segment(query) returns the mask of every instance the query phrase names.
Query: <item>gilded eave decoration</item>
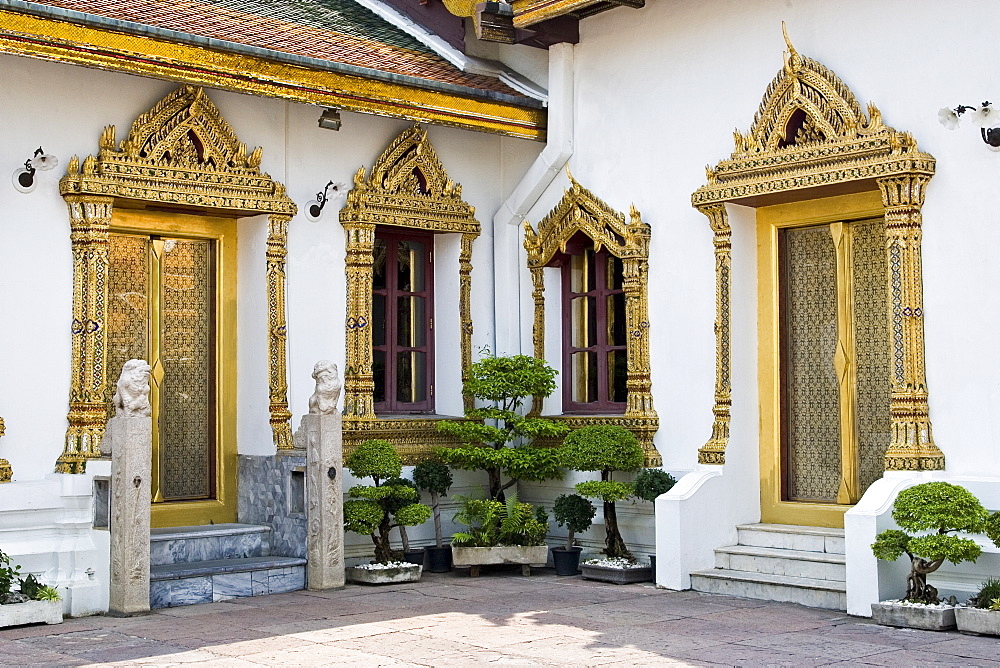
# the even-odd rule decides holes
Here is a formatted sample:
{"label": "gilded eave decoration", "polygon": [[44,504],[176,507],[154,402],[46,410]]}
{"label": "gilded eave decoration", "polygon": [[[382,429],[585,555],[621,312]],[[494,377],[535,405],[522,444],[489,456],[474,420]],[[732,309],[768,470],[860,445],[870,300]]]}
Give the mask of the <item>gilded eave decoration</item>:
{"label": "gilded eave decoration", "polygon": [[699,463],[722,464],[729,435],[730,385],[730,352],[731,236],[725,202],[757,206],[851,192],[880,191],[885,209],[887,261],[891,271],[887,288],[894,369],[892,380],[892,437],[885,459],[885,470],[943,470],[945,457],[934,444],[929,419],[924,365],[922,284],[920,254],[921,212],[926,184],[935,172],[935,158],[918,150],[914,137],[885,125],[877,106],[869,103],[866,114],[850,90],[831,70],[797,52],[786,35],[784,65],[767,90],[748,134],[734,133],[735,147],[731,157],[706,170],[708,182],[692,194],[692,205],[707,216],[714,234],[717,286],[717,365],[713,431],[711,439],[699,452]]}
{"label": "gilded eave decoration", "polygon": [[[574,428],[591,424],[618,424],[634,432],[646,451],[646,466],[661,466],[661,459],[652,441],[659,425],[651,392],[648,304],[647,291],[650,226],[642,221],[639,212],[632,205],[628,219],[598,198],[569,175],[571,185],[555,208],[539,222],[537,234],[528,221],[524,223],[528,267],[532,274],[534,306],[533,341],[535,358],[543,359],[545,352],[545,306],[543,270],[559,252],[565,253],[568,242],[578,233],[583,233],[593,241],[596,250],[603,248],[622,260],[626,301],[627,355],[627,404],[624,416],[553,416]],[[540,402],[536,399],[533,411],[540,411]]]}
{"label": "gilded eave decoration", "polygon": [[471,272],[472,245],[482,230],[473,207],[461,199],[462,187],[449,178],[423,128],[418,125],[410,128],[396,138],[377,160],[368,174],[363,166],[355,174],[354,185],[339,216],[347,236],[347,315],[346,322],[347,356],[344,384],[344,441],[347,452],[367,438],[382,437],[394,443],[406,463],[414,463],[432,452],[434,447],[457,444],[439,433],[434,419],[380,419],[375,415],[373,400],[374,385],[372,373],[372,279],[375,229],[381,225],[440,233],[461,234],[459,262],[459,305],[461,369],[464,382],[472,361]]}
{"label": "gilded eave decoration", "polygon": [[277,448],[291,448],[285,358],[285,255],[287,224],[297,209],[282,185],[259,171],[261,148],[249,152],[201,88],[184,85],[172,92],[134,122],[127,137],[116,146],[115,126],[107,126],[99,139],[99,152],[80,161],[75,155],[69,162],[67,174],[60,180],[60,191],[69,208],[74,267],[74,288],[72,328],[72,367],[69,421],[63,453],[57,463],[57,471],[68,473],[84,472],[86,460],[99,455],[110,396],[108,374],[118,371],[106,369],[106,317],[109,232],[114,206],[127,205],[185,207],[227,216],[268,215],[267,266],[268,302],[270,420]]}

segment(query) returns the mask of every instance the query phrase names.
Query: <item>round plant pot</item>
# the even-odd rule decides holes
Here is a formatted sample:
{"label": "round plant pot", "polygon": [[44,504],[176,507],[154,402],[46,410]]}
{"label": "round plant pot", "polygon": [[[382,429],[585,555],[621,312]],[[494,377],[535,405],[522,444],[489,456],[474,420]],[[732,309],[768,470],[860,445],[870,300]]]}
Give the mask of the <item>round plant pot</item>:
{"label": "round plant pot", "polygon": [[445,546],[441,547],[426,547],[427,559],[426,571],[436,573],[446,573],[452,571],[452,551],[451,546]]}
{"label": "round plant pot", "polygon": [[649,556],[651,572],[654,583],[656,582],[656,555],[651,555]]}
{"label": "round plant pot", "polygon": [[418,549],[412,549],[404,552],[404,561],[406,562],[423,566],[425,562],[425,550],[423,547]]}
{"label": "round plant pot", "polygon": [[551,551],[556,574],[562,576],[570,576],[580,574],[579,566],[580,556],[583,547],[574,547],[570,548],[560,547],[552,547]]}

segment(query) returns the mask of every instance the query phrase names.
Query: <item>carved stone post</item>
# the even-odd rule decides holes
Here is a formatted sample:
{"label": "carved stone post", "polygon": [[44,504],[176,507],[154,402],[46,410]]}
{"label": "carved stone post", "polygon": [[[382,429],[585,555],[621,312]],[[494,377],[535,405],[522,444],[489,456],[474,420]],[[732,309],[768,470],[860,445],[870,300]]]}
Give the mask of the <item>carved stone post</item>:
{"label": "carved stone post", "polygon": [[345,585],[342,463],[342,417],[335,409],[341,388],[336,365],[322,360],[315,365],[313,375],[317,382],[316,389],[309,402],[309,414],[303,416],[300,430],[304,432],[307,452],[307,580],[309,590],[341,589]]}
{"label": "carved stone post", "polygon": [[291,414],[288,408],[287,391],[286,346],[287,330],[285,296],[285,266],[287,234],[287,226],[292,216],[271,214],[268,221],[267,258],[268,315],[269,335],[269,370],[270,422],[276,447],[281,450],[294,448],[290,423]]}
{"label": "carved stone post", "polygon": [[74,270],[72,335],[72,368],[68,422],[63,454],[57,460],[56,471],[62,473],[84,473],[88,457],[99,456],[107,413],[106,404],[106,305],[109,233],[113,207],[113,198],[88,195],[66,195],[65,200],[69,209]]}
{"label": "carved stone post", "polygon": [[885,470],[942,470],[946,467],[944,455],[933,442],[925,377],[921,252],[922,224],[921,209],[929,176],[921,174],[878,179],[886,214],[889,312],[889,329],[892,353],[891,394],[891,442],[885,456]]}
{"label": "carved stone post", "polygon": [[150,608],[150,521],[152,446],[152,422],[149,398],[149,365],[141,360],[130,360],[125,363],[115,396],[116,416],[107,422],[110,440],[113,444],[112,457],[110,533],[111,543],[111,571],[109,613],[118,617],[148,612]]}
{"label": "carved stone post", "polygon": [[731,231],[724,203],[697,207],[709,220],[714,237],[716,276],[716,305],[717,317],[715,322],[716,348],[716,379],[713,429],[711,439],[699,450],[698,459],[699,464],[725,464],[725,451],[729,438],[731,399],[730,359],[731,355],[730,329],[731,325]]}

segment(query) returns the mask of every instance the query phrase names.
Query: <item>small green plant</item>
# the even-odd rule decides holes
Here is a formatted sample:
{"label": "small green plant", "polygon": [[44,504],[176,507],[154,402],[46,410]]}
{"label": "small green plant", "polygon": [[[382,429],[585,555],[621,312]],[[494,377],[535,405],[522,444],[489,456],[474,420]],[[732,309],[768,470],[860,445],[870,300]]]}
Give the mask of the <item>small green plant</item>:
{"label": "small green plant", "polygon": [[963,487],[943,482],[928,482],[901,491],[893,505],[892,517],[902,529],[886,530],[879,534],[871,547],[878,560],[894,561],[905,553],[910,560],[911,571],[907,579],[906,601],[933,604],[940,602],[936,589],[927,583],[927,575],[937,570],[946,560],[956,564],[966,561],[976,562],[982,550],[974,540],[953,535],[957,533],[974,534],[984,533],[1000,547],[1000,513],[989,514],[975,496]]}
{"label": "small green plant", "polygon": [[487,499],[462,498],[462,508],[454,516],[454,522],[470,527],[467,531],[453,533],[452,546],[463,547],[528,546],[542,546],[548,531],[548,518],[543,508],[536,508],[528,503],[519,503],[516,492],[511,492],[503,502]]}
{"label": "small green plant", "polygon": [[644,500],[652,502],[661,495],[669,491],[676,484],[677,480],[669,473],[661,469],[647,468],[639,471],[633,483],[634,491],[635,496]]}
{"label": "small green plant", "polygon": [[601,499],[604,504],[604,512],[606,535],[604,552],[608,558],[622,558],[632,562],[636,561],[624,542],[618,525],[615,502],[630,498],[635,491],[632,484],[612,480],[614,471],[634,471],[643,466],[645,455],[634,434],[619,425],[594,425],[575,430],[566,436],[561,454],[564,465],[568,468],[581,471],[600,471],[602,480],[577,483],[575,491],[584,497]]}
{"label": "small green plant", "polygon": [[37,600],[37,595],[42,585],[38,581],[33,574],[29,574],[26,578],[22,579],[20,583],[20,592],[33,600]]}
{"label": "small green plant", "polygon": [[350,498],[344,502],[344,520],[346,530],[371,536],[375,547],[375,561],[384,564],[396,560],[398,556],[391,550],[390,531],[396,527],[420,525],[430,517],[430,508],[417,502],[420,494],[410,481],[400,481],[402,463],[392,444],[385,440],[374,439],[362,442],[346,461],[344,466],[357,478],[372,478],[374,486],[358,485],[351,488],[348,493]]}
{"label": "small green plant", "polygon": [[55,587],[44,585],[39,587],[35,596],[35,600],[54,601],[62,600]]}
{"label": "small green plant", "polygon": [[0,603],[2,603],[3,599],[12,593],[12,588],[15,583],[19,582],[20,578],[20,565],[11,566],[11,558],[5,553],[0,550]]}
{"label": "small green plant", "polygon": [[534,396],[547,397],[555,388],[556,372],[542,360],[522,355],[497,357],[486,351],[486,356],[471,366],[468,379],[463,382],[463,392],[490,405],[466,411],[467,421],[441,421],[439,430],[462,441],[464,445],[436,450],[437,456],[452,468],[471,471],[481,470],[487,473],[490,499],[502,501],[506,490],[516,485],[519,480],[536,481],[562,478],[557,448],[537,447],[532,444],[539,437],[561,436],[569,430],[565,424],[545,418],[525,416],[520,413],[524,399]]}
{"label": "small green plant", "polygon": [[997,609],[993,607],[996,601],[1000,600],[1000,578],[988,578],[982,585],[977,594],[970,599],[969,603],[977,608],[984,609]]}
{"label": "small green plant", "polygon": [[596,514],[596,507],[588,500],[578,494],[564,494],[556,498],[552,507],[554,518],[559,525],[567,528],[568,532],[565,550],[573,549],[575,534],[589,529]]}
{"label": "small green plant", "polygon": [[448,466],[443,462],[437,459],[428,459],[420,462],[414,467],[413,476],[414,481],[419,489],[429,491],[431,498],[431,506],[433,513],[436,547],[443,548],[443,538],[440,505],[440,497],[445,496],[453,481],[453,476]]}

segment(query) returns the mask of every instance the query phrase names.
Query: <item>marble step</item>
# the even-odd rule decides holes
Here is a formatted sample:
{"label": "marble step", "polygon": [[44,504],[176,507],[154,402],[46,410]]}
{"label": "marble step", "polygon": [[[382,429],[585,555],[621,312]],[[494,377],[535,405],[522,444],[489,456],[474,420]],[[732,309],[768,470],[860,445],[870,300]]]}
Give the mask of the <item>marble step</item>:
{"label": "marble step", "polygon": [[247,524],[227,523],[211,525],[159,528],[150,530],[150,539],[151,565],[156,566],[168,564],[268,556],[270,552],[270,527]]}
{"label": "marble step", "polygon": [[717,569],[793,576],[841,582],[846,580],[846,560],[845,555],[776,548],[737,545],[717,548],[715,552],[715,564]]}
{"label": "marble step", "polygon": [[804,606],[836,610],[846,610],[846,583],[810,578],[719,569],[691,573],[691,585],[694,590],[709,593],[722,594],[754,599],[798,603]]}
{"label": "marble step", "polygon": [[738,545],[774,548],[845,555],[844,536],[844,529],[758,523],[737,525]]}
{"label": "marble step", "polygon": [[232,559],[222,559],[154,565],[150,568],[150,608],[160,608],[295,591],[305,588],[306,560],[301,558],[272,556],[258,556]]}

